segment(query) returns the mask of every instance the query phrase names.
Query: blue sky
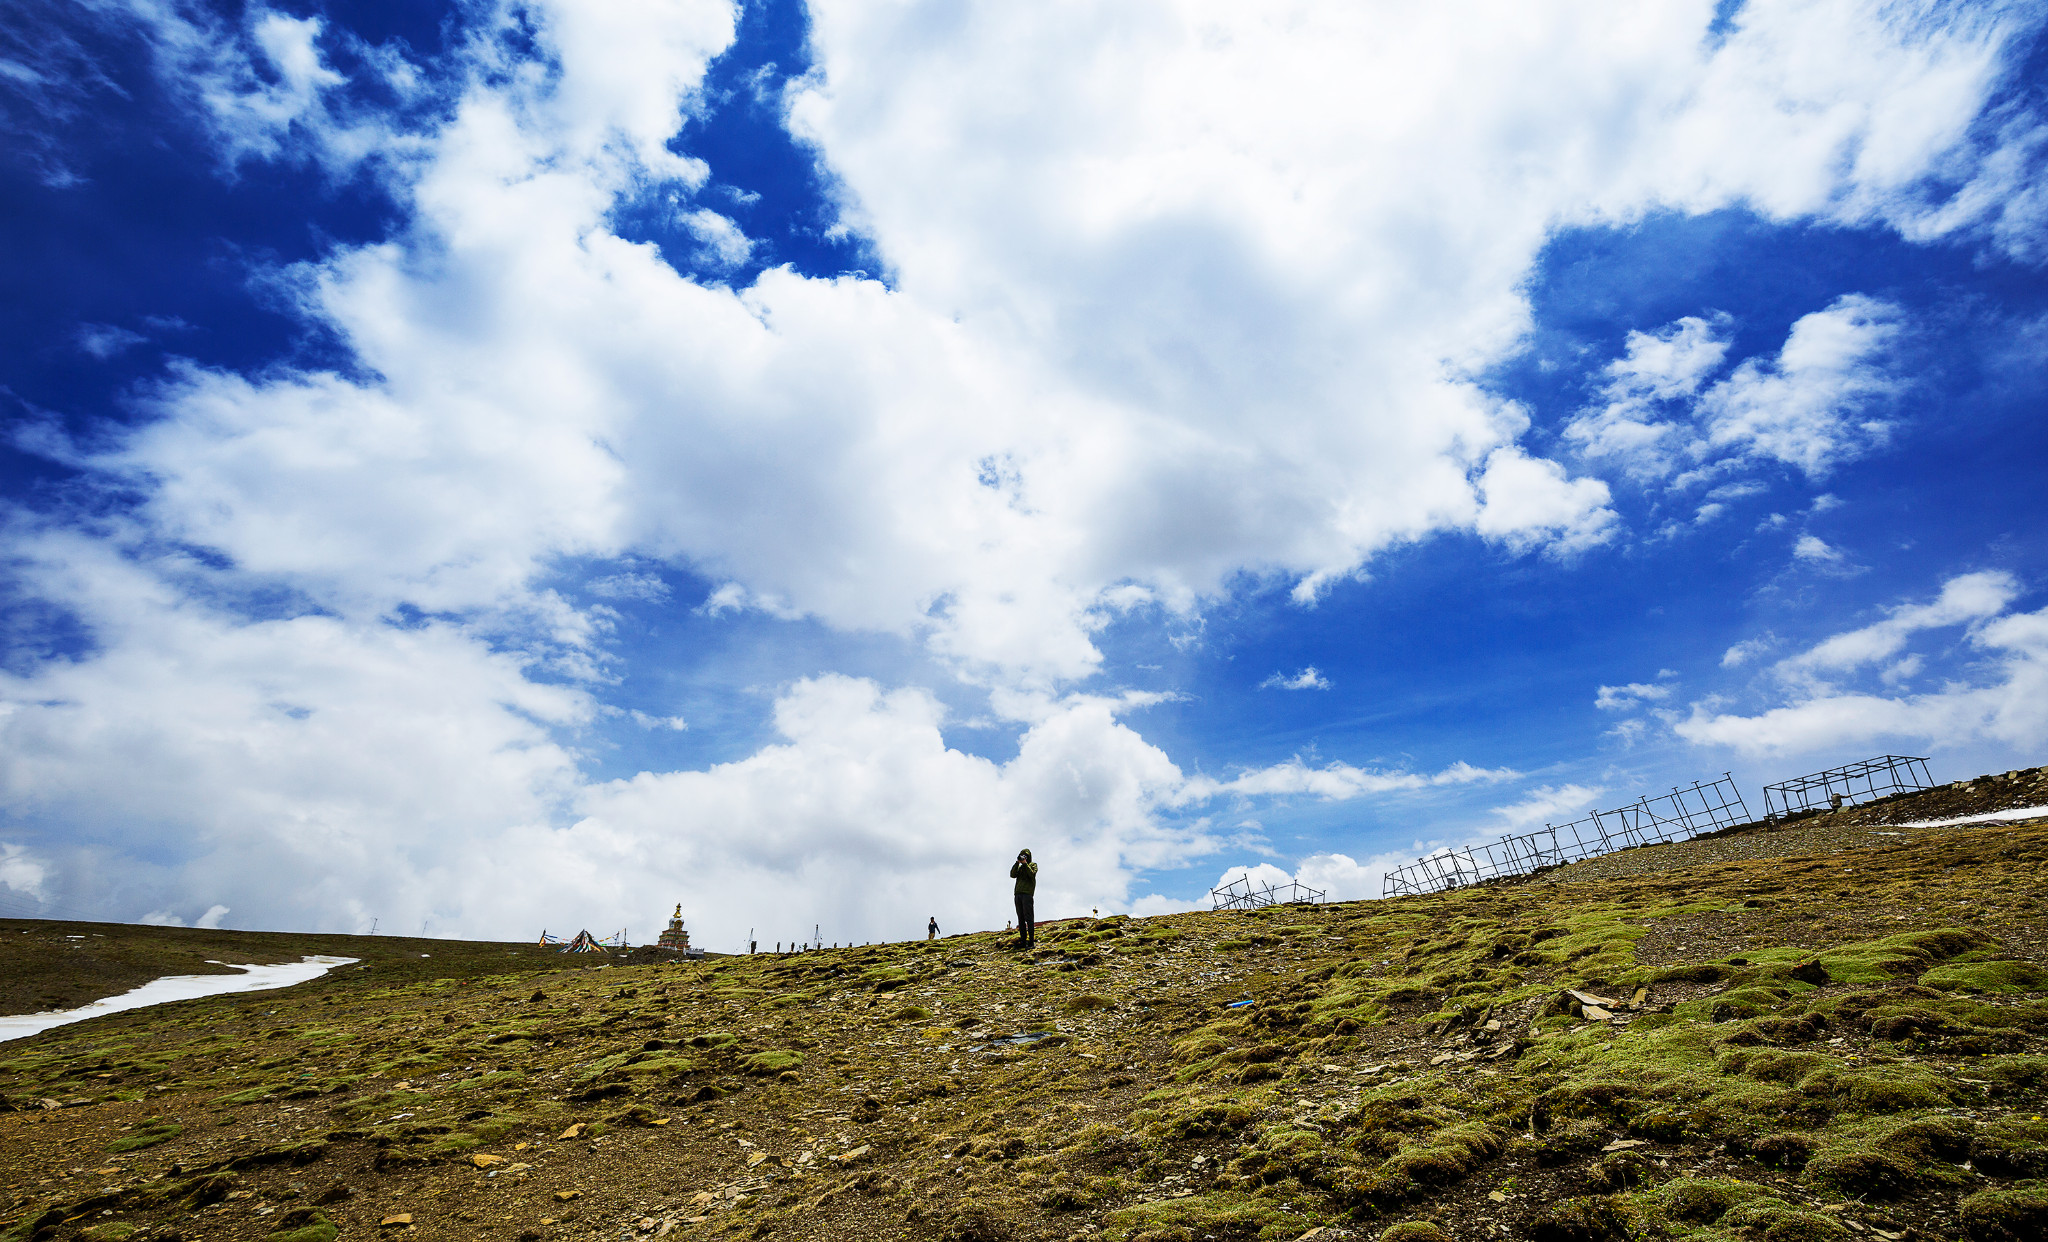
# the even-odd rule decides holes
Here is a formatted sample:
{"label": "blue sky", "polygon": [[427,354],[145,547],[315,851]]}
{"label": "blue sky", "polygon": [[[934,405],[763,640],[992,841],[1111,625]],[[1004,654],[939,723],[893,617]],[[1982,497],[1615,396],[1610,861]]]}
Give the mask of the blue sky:
{"label": "blue sky", "polygon": [[1554,821],[1730,770],[1753,802],[1763,782],[1887,751],[1931,755],[1938,779],[2041,762],[2048,729],[2048,431],[2046,5],[1516,3],[1455,19],[1401,5],[1258,9],[1167,0],[1105,12],[981,4],[549,3],[220,5],[19,3],[0,45],[1,418],[0,906],[11,912],[226,925],[514,936],[574,925],[648,927],[678,899],[706,941],[873,938],[1001,924],[1007,857],[1033,846],[1051,911],[1181,909],[1248,867],[1359,897],[1420,850]]}

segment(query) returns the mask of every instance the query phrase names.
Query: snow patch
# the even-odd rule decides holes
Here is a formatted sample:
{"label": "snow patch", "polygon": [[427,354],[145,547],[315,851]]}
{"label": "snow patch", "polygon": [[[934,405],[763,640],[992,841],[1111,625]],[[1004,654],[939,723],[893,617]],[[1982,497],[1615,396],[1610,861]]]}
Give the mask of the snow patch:
{"label": "snow patch", "polygon": [[220,963],[245,973],[234,975],[186,975],[162,977],[120,995],[104,998],[77,1009],[0,1017],[0,1042],[27,1037],[51,1028],[117,1012],[206,996],[282,988],[316,978],[333,968],[360,960],[346,957],[308,956],[299,962],[274,965],[240,965]]}

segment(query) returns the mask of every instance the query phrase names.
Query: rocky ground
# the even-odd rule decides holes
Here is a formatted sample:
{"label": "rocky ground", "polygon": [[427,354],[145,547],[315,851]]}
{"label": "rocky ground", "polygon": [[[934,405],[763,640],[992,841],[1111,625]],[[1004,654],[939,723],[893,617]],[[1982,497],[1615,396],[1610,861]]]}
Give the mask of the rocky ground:
{"label": "rocky ground", "polygon": [[1810,835],[1821,823],[1758,835],[1779,847],[1759,857],[1666,856],[1667,866],[1621,874],[1587,864],[1525,882],[1387,901],[1059,924],[1026,956],[990,935],[804,954],[562,970],[505,946],[473,946],[445,964],[390,957],[294,988],[115,1015],[0,1046],[1,1238],[204,1240],[720,1238],[1246,1242],[1251,1239],[1701,1239],[2019,1242],[2048,1235],[2048,819],[1887,837]]}

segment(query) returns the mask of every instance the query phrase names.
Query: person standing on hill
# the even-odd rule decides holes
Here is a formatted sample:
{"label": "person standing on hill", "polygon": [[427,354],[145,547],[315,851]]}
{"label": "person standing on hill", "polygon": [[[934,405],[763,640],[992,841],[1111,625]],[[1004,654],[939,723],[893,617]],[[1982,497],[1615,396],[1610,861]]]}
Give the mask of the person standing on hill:
{"label": "person standing on hill", "polygon": [[939,934],[939,928],[935,916],[931,916],[928,921],[927,936],[928,941],[936,939]]}
{"label": "person standing on hill", "polygon": [[1038,866],[1032,859],[1031,851],[1027,848],[1020,851],[1009,873],[1015,882],[1014,893],[1019,938],[1017,947],[1028,949],[1035,945],[1034,900]]}

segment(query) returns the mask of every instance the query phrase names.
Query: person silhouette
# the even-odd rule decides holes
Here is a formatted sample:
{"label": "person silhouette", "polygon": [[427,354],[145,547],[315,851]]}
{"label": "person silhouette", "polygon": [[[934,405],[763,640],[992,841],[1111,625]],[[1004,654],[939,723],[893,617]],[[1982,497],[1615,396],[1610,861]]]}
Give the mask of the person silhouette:
{"label": "person silhouette", "polygon": [[1020,851],[1010,871],[1010,875],[1014,880],[1014,899],[1017,915],[1018,947],[1028,949],[1035,945],[1034,903],[1038,866],[1032,859],[1031,851],[1027,848]]}

